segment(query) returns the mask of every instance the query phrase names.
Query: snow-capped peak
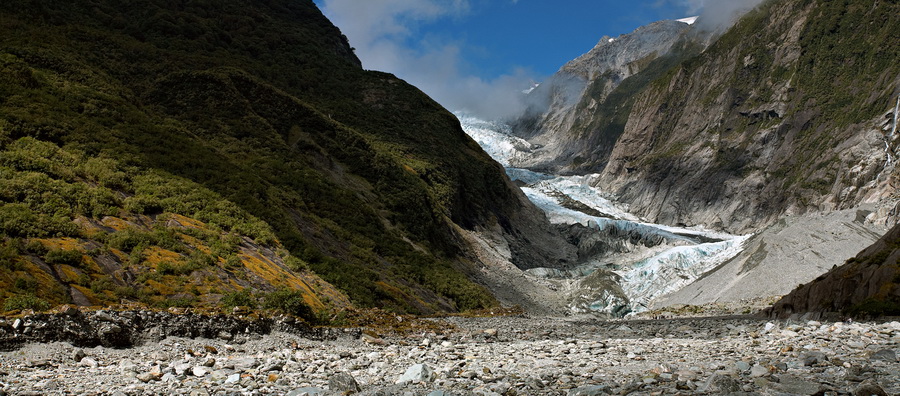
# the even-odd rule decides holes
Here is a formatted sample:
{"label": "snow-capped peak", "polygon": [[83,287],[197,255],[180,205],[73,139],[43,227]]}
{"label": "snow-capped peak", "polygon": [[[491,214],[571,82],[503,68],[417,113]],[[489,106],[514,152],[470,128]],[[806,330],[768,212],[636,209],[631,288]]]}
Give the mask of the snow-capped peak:
{"label": "snow-capped peak", "polygon": [[691,16],[693,17],[688,17],[675,20],[678,22],[687,23],[685,24],[691,25],[695,23],[698,18],[698,16]]}

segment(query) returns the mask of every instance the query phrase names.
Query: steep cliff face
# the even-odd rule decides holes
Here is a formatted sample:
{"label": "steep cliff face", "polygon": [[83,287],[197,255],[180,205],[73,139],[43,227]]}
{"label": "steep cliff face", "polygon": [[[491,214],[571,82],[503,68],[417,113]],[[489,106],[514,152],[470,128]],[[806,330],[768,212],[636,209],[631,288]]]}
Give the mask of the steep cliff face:
{"label": "steep cliff face", "polygon": [[[642,78],[650,80],[631,93],[627,111],[602,105],[579,116],[608,121],[588,125],[577,139],[592,152],[574,157],[562,152],[550,161],[558,167],[581,172],[601,172],[598,186],[619,196],[636,213],[653,222],[692,225],[700,224],[742,233],[770,224],[783,214],[798,214],[810,211],[850,208],[864,203],[882,203],[872,219],[888,219],[893,208],[888,199],[895,199],[896,124],[894,114],[900,88],[900,36],[896,27],[900,21],[900,5],[891,2],[863,3],[846,1],[779,0],[767,2],[747,15],[705,50],[663,67],[667,70],[654,77],[641,72],[623,81],[619,87]],[[543,132],[571,139],[569,128]],[[619,118],[618,129],[602,127],[615,124]]]}
{"label": "steep cliff face", "polygon": [[[587,126],[598,123],[608,130],[612,121],[606,119],[598,120],[608,113],[605,109],[612,107],[622,114],[627,114],[627,109],[617,108],[626,104],[628,98],[625,92],[637,89],[635,82],[646,83],[646,79],[636,79],[621,89],[616,89],[630,77],[643,72],[647,75],[653,75],[666,68],[660,68],[660,64],[667,64],[680,55],[670,53],[673,47],[685,38],[691,28],[687,23],[675,21],[661,21],[639,28],[632,33],[613,38],[604,35],[593,49],[576,59],[564,65],[557,73],[528,94],[529,107],[524,116],[513,125],[516,134],[525,137],[539,148],[526,157],[518,159],[512,166],[538,168],[558,171],[584,166],[588,158],[599,152],[608,153],[617,137],[617,132],[611,132],[598,136]],[[677,52],[684,51],[684,42]],[[571,162],[559,161],[573,157]]]}
{"label": "steep cliff face", "polygon": [[852,2],[783,1],[770,3],[749,14],[701,55],[680,65],[639,95],[624,131],[603,171],[603,184],[632,204],[632,210],[660,222],[710,225],[743,232],[773,221],[781,214],[847,208],[894,193],[892,165],[896,143],[892,134],[893,120],[885,120],[900,93],[900,69],[895,61],[900,55],[897,39],[898,8],[896,4],[865,5]]}
{"label": "steep cliff face", "polygon": [[[117,1],[54,3],[30,1],[0,3],[0,150],[4,151],[0,172],[11,178],[42,182],[37,189],[22,181],[1,197],[3,258],[13,264],[0,266],[0,280],[30,279],[44,275],[23,270],[53,260],[24,248],[39,238],[76,238],[75,247],[94,261],[105,253],[86,246],[109,247],[116,235],[107,227],[92,235],[72,222],[102,223],[105,217],[157,219],[177,215],[210,223],[213,231],[255,237],[262,249],[283,246],[298,269],[307,267],[346,293],[355,304],[419,313],[474,308],[496,304],[490,292],[470,278],[479,266],[459,230],[487,230],[510,245],[512,262],[523,267],[564,265],[574,254],[558,248],[548,223],[477,144],[464,134],[456,118],[420,91],[389,74],[364,71],[345,38],[310,1],[180,1],[140,0],[123,7]],[[134,275],[159,269],[140,249],[128,262],[137,272],[98,269],[87,274],[136,291],[135,296],[144,296],[154,279]],[[203,276],[241,272],[225,266],[230,253],[204,252],[204,262],[215,268],[201,273],[188,266],[176,272],[172,284],[204,283]],[[49,156],[59,150],[85,161],[87,169],[54,174]],[[148,173],[184,180],[196,189],[172,189],[165,183],[144,185],[141,191],[131,179]],[[201,243],[167,244],[180,250],[168,258],[170,266],[184,262]],[[260,282],[226,283],[221,292],[260,287]],[[261,263],[257,270],[272,274],[292,266]],[[105,186],[92,174],[121,176],[122,180]],[[58,277],[57,281],[70,288],[81,280]],[[92,192],[81,196],[45,186]],[[151,239],[143,248],[159,246]],[[20,145],[32,151],[19,155]]]}

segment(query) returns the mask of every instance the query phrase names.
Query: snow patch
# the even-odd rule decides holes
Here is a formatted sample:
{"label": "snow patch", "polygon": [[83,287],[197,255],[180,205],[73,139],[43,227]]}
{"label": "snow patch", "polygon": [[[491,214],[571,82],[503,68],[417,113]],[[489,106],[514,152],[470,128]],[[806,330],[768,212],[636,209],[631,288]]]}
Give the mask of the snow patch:
{"label": "snow patch", "polygon": [[698,18],[698,16],[691,16],[693,17],[688,17],[675,20],[678,22],[687,23],[685,24],[691,25],[695,23]]}

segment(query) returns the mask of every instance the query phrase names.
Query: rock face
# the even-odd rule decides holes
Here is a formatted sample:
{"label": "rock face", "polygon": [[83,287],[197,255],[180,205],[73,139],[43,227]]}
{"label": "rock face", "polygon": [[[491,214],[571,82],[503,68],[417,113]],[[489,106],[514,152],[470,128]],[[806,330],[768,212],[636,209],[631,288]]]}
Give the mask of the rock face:
{"label": "rock face", "polygon": [[[597,185],[630,204],[631,211],[654,223],[701,225],[742,233],[773,223],[782,215],[853,207],[865,202],[881,202],[871,220],[890,221],[895,198],[896,108],[900,86],[899,52],[896,28],[900,6],[882,1],[873,6],[854,3],[783,0],[768,2],[750,13],[702,51],[687,40],[675,46],[681,59],[659,58],[654,64],[623,80],[613,92],[586,90],[580,103],[599,103],[595,108],[553,105],[567,117],[555,115],[540,120],[587,118],[592,122],[531,122],[527,115],[518,125],[515,133],[551,147],[581,147],[577,150],[557,150],[533,164],[577,172],[602,173]],[[601,86],[607,84],[602,77],[592,80]],[[614,100],[620,95],[628,100]]]}
{"label": "rock face", "polygon": [[[638,28],[632,33],[613,38],[604,35],[593,49],[565,65],[547,81],[541,84],[528,95],[529,107],[525,115],[515,126],[516,132],[529,139],[534,146],[533,155],[517,158],[511,165],[520,167],[541,168],[557,171],[571,168],[573,164],[561,162],[561,159],[577,157],[582,158],[590,152],[609,152],[616,137],[599,137],[586,134],[584,126],[592,123],[597,118],[595,114],[608,104],[608,96],[619,92],[615,89],[626,79],[647,69],[655,61],[668,55],[673,46],[691,30],[688,24],[675,21],[662,21]],[[599,142],[603,147],[591,146]]]}
{"label": "rock face", "polygon": [[878,241],[841,266],[836,268],[808,283],[797,288],[764,312],[769,316],[782,318],[808,313],[814,316],[833,316],[842,315],[861,316],[900,315],[900,266],[897,261],[900,256],[900,225],[894,227]]}

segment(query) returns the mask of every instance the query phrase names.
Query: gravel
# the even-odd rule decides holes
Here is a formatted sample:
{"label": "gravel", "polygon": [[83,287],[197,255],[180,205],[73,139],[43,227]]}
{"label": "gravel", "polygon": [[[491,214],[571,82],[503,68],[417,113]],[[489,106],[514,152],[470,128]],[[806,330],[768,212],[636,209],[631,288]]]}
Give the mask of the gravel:
{"label": "gravel", "polygon": [[439,326],[408,335],[380,334],[369,329],[328,329],[332,337],[314,337],[307,333],[276,330],[268,333],[243,332],[231,338],[167,336],[161,339],[151,338],[124,348],[76,345],[69,342],[25,342],[0,354],[0,391],[10,394],[100,394],[253,395],[276,394],[305,395],[361,394],[368,395],[559,395],[648,394],[658,395],[739,393],[744,394],[900,394],[900,365],[895,354],[900,347],[900,322],[822,322],[770,321],[749,317],[692,318],[660,320],[599,321],[583,318],[532,317],[523,315],[512,317],[468,318],[457,317],[433,319]]}

